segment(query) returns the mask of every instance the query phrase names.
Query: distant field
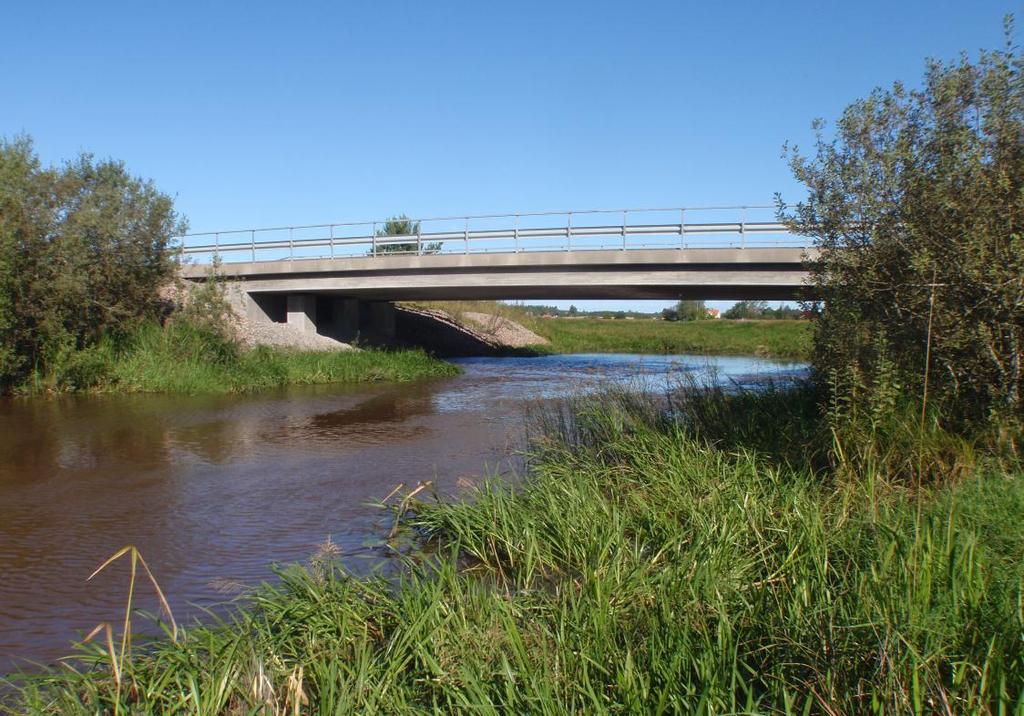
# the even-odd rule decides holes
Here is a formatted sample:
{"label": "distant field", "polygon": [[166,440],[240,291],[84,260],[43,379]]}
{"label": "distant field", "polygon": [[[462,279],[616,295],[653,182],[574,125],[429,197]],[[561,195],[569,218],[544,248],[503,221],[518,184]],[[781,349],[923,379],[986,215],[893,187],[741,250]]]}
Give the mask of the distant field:
{"label": "distant field", "polygon": [[715,320],[692,322],[671,322],[647,319],[539,318],[515,306],[493,301],[449,301],[445,302],[422,302],[415,305],[446,311],[458,320],[463,313],[471,311],[499,315],[519,323],[550,341],[551,345],[542,349],[560,353],[688,353],[726,355],[753,355],[801,360],[809,357],[811,342],[811,325],[808,321],[788,320],[743,321]]}
{"label": "distant field", "polygon": [[809,322],[792,320],[742,321],[713,320],[690,322],[671,322],[656,320],[604,320],[598,319],[526,318],[522,321],[532,330],[550,340],[554,351],[566,353],[591,352],[737,354],[803,359],[809,355],[811,334]]}

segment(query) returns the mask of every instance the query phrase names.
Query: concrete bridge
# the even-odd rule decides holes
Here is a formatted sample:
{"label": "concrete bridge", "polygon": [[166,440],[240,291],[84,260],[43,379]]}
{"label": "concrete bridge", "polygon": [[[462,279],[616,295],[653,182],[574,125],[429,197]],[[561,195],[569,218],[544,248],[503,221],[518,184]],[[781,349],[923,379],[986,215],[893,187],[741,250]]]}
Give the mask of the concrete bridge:
{"label": "concrete bridge", "polygon": [[[347,340],[368,323],[386,335],[394,326],[391,301],[412,300],[521,299],[795,299],[802,290],[807,276],[804,263],[809,251],[806,239],[790,234],[785,226],[773,221],[747,221],[747,215],[770,207],[726,207],[722,208],[595,211],[430,219],[397,225],[404,233],[386,234],[386,222],[366,222],[221,232],[183,236],[183,255],[199,260],[182,266],[181,275],[192,282],[206,280],[214,257],[221,261],[220,273],[230,282],[236,305],[251,319],[285,322]],[[687,221],[687,213],[731,212],[730,220]],[[431,231],[423,231],[432,224],[448,224]],[[461,224],[460,230],[451,230],[452,222]],[[677,221],[663,221],[669,212]],[[609,213],[620,221],[608,223]]]}

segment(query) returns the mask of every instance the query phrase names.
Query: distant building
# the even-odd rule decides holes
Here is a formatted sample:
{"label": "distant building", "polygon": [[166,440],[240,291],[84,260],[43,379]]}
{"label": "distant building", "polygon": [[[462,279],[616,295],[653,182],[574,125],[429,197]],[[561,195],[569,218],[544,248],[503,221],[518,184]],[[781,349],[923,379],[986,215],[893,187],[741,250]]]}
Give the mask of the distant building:
{"label": "distant building", "polygon": [[707,317],[711,319],[720,319],[721,315],[720,310],[716,308],[707,308],[706,311]]}

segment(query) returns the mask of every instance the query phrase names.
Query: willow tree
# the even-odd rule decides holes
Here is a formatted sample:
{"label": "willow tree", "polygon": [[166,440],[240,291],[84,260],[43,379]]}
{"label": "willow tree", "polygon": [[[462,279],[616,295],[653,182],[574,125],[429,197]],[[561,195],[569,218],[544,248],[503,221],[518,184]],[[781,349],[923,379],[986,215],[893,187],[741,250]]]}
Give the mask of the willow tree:
{"label": "willow tree", "polygon": [[963,57],[952,63],[929,61],[918,89],[896,83],[848,106],[832,132],[820,121],[815,124],[816,142],[810,157],[795,148],[786,150],[793,172],[808,189],[807,199],[791,207],[779,200],[779,214],[794,231],[813,237],[820,253],[812,268],[812,282],[823,309],[816,329],[814,365],[819,375],[840,391],[872,390],[883,380],[940,408],[945,417],[963,422],[1021,418],[1024,383],[1024,89],[1024,63],[1007,20],[1007,44],[1002,50],[982,52],[976,62]]}
{"label": "willow tree", "polygon": [[128,333],[141,321],[157,316],[161,309],[159,289],[172,279],[174,272],[171,238],[185,230],[185,224],[174,210],[171,198],[157,190],[151,182],[132,176],[121,162],[84,155],[57,167],[43,167],[27,136],[10,141],[0,140],[0,386],[8,386],[23,379],[31,369],[45,369],[64,356],[96,343],[101,337]]}

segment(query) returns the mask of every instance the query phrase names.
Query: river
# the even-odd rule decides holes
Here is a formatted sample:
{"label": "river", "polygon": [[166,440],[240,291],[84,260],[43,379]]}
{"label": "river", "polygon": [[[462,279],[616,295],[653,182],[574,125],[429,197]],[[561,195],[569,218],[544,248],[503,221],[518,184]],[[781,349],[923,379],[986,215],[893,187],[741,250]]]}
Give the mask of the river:
{"label": "river", "polygon": [[[50,398],[11,398],[0,401],[0,674],[68,654],[70,640],[102,621],[116,619],[128,586],[125,565],[86,583],[86,578],[102,560],[124,545],[135,544],[154,571],[180,622],[229,599],[239,585],[252,585],[271,577],[270,563],[305,561],[329,538],[357,570],[381,559],[371,543],[386,530],[384,513],[368,504],[387,495],[396,485],[431,480],[442,494],[453,494],[485,476],[509,471],[521,432],[527,403],[617,383],[659,389],[689,373],[744,384],[802,373],[801,365],[737,357],[704,358],[693,356],[565,355],[536,358],[482,358],[461,360],[462,376],[408,384],[303,387],[244,396],[62,396]],[[147,590],[139,606],[156,610]]]}

